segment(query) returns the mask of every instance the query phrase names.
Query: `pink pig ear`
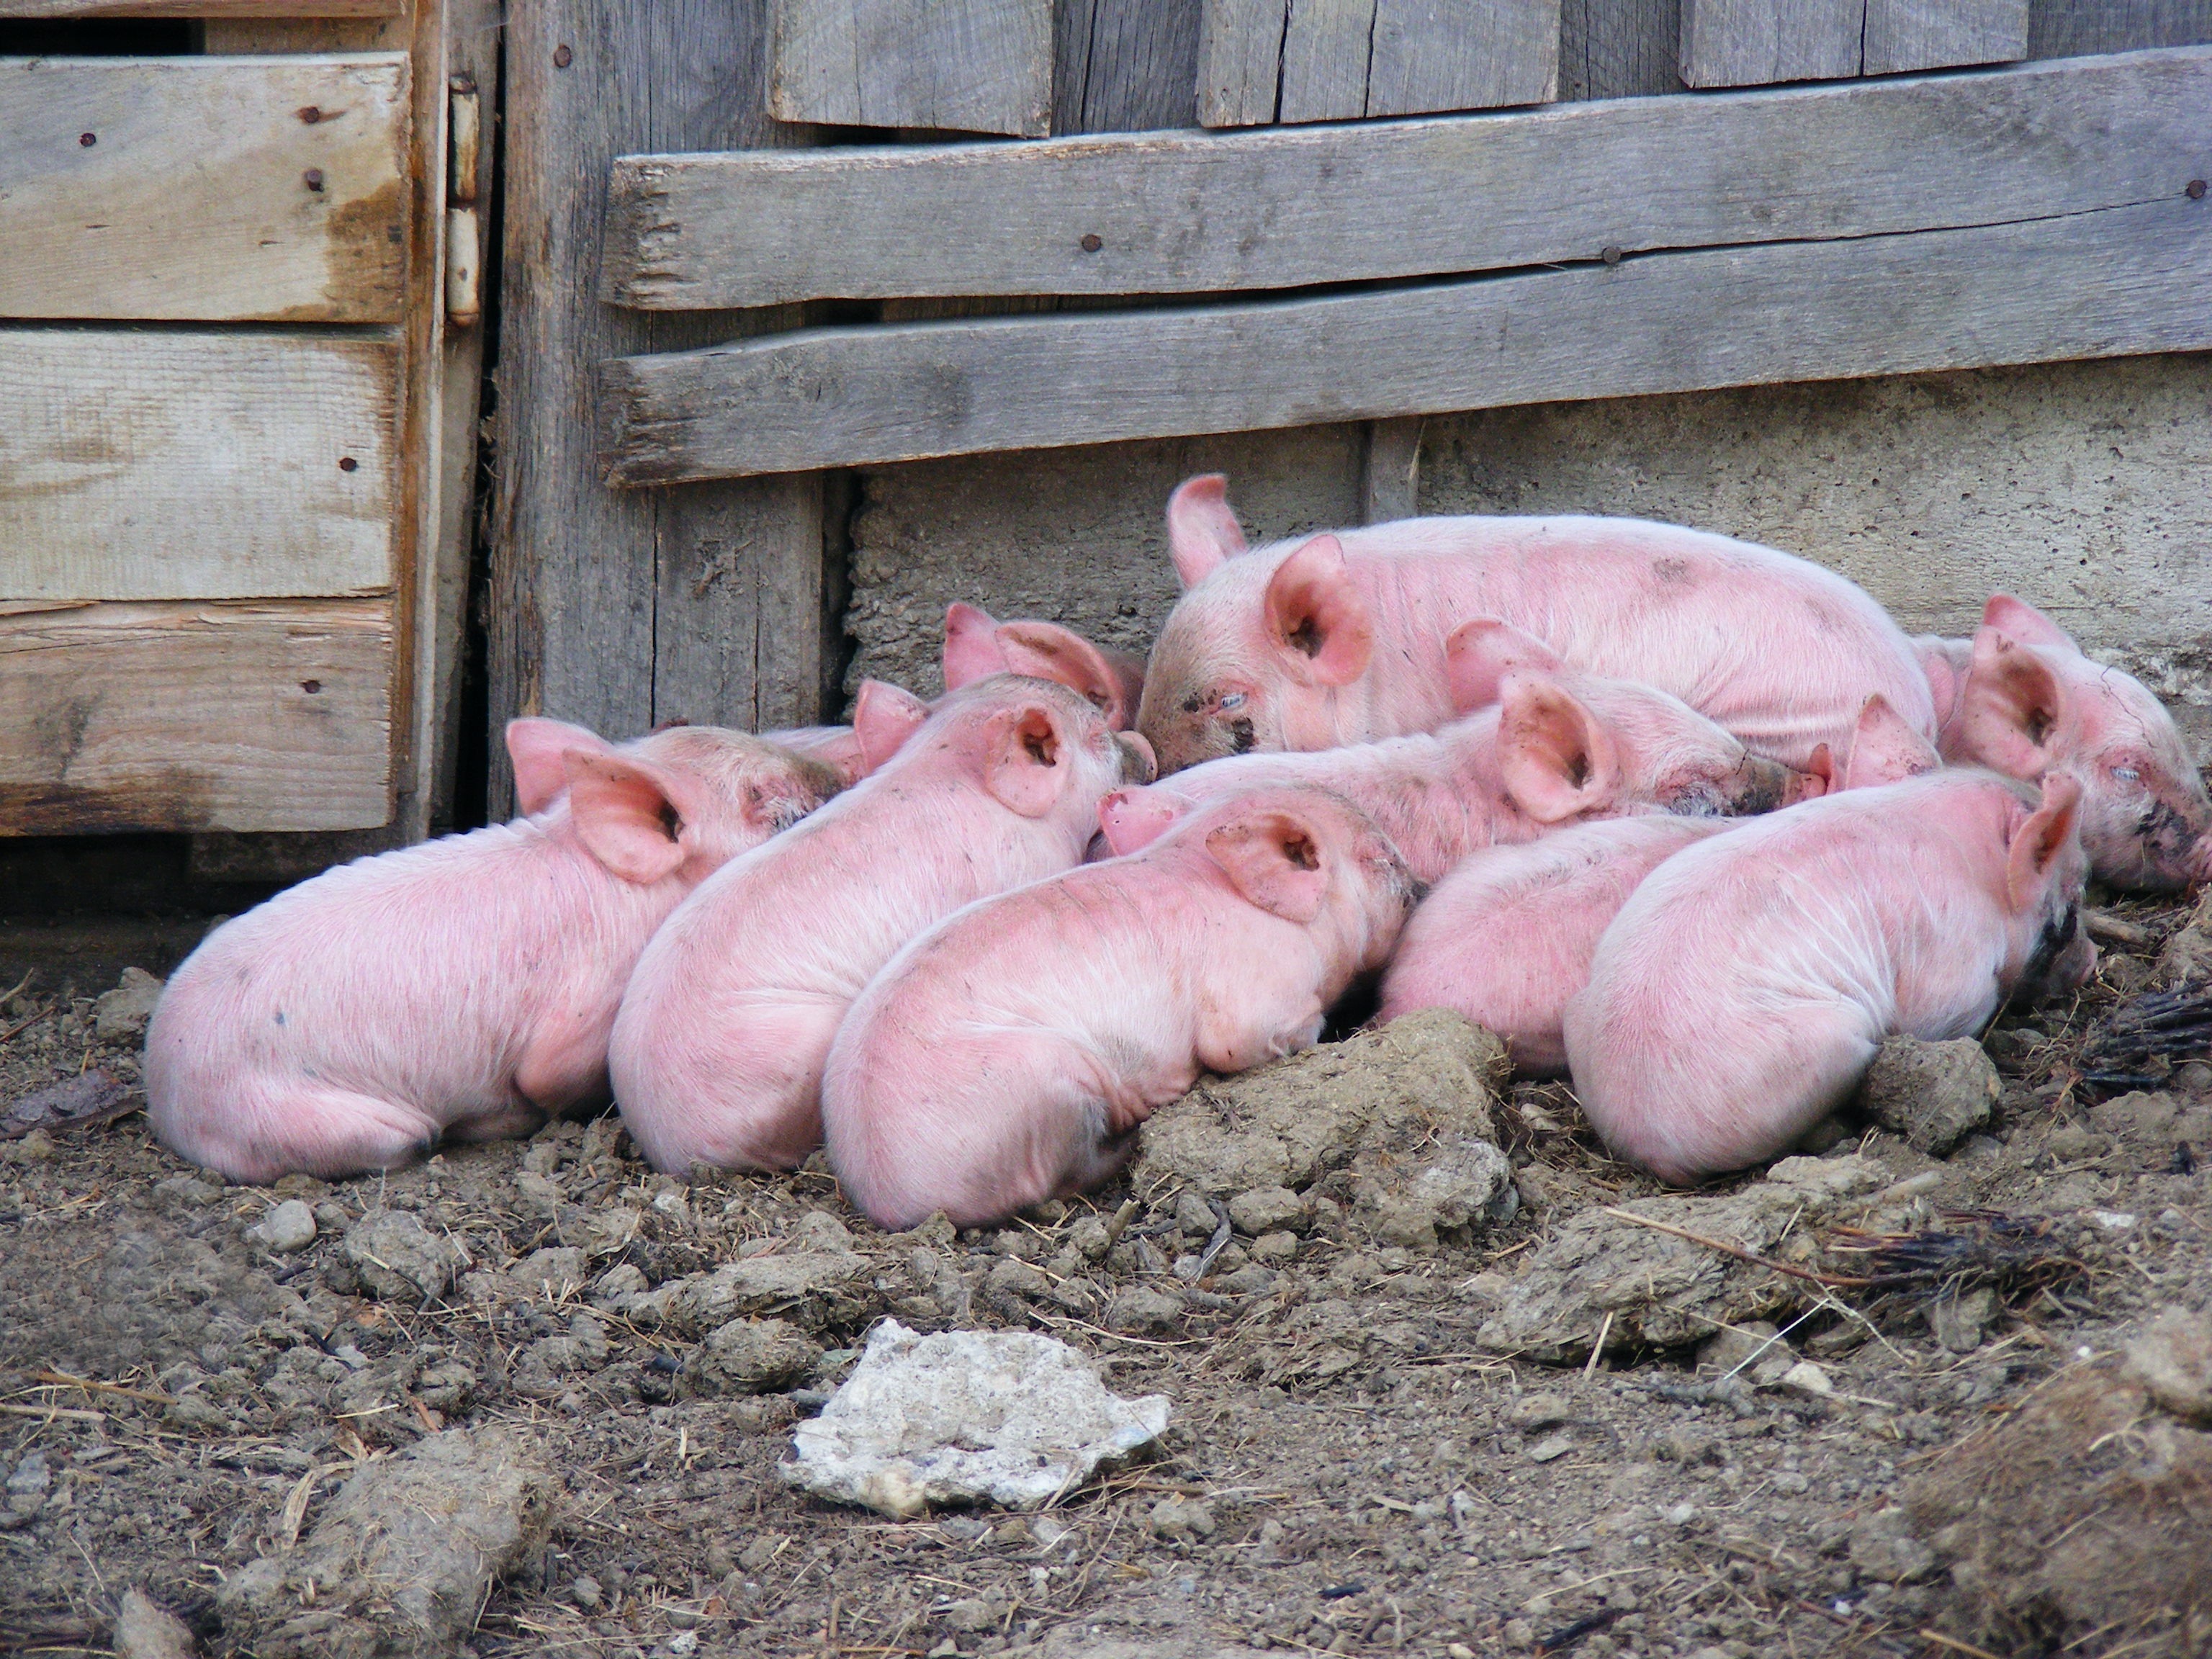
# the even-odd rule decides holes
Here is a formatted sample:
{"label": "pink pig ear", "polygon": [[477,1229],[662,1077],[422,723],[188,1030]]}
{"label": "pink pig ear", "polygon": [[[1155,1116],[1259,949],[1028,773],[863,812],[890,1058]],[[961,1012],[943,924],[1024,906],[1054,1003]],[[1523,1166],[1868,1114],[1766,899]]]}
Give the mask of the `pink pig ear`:
{"label": "pink pig ear", "polygon": [[593,753],[571,750],[565,757],[572,822],[587,849],[611,872],[626,881],[648,885],[675,873],[683,865],[691,845],[690,823],[696,805],[688,788],[668,771],[618,753]]}
{"label": "pink pig ear", "polygon": [[2068,772],[2051,772],[2044,781],[2041,804],[2014,835],[2008,848],[2007,865],[2008,898],[2015,913],[2025,913],[2039,905],[2051,867],[2077,834],[2081,788],[2078,781]]}
{"label": "pink pig ear", "polygon": [[1210,473],[1188,479],[1170,495],[1166,514],[1170,553],[1182,585],[1186,590],[1197,586],[1227,560],[1247,551],[1248,544],[1243,529],[1227,501],[1225,477]]}
{"label": "pink pig ear", "polygon": [[929,717],[928,706],[908,692],[888,683],[871,679],[863,681],[854,701],[854,730],[860,746],[863,776],[872,774],[892,757]]}
{"label": "pink pig ear", "polygon": [[611,753],[613,746],[585,727],[544,717],[523,717],[508,721],[505,738],[514,772],[517,812],[521,816],[533,816],[552,804],[569,786],[564,756],[572,750]]}
{"label": "pink pig ear", "polygon": [[2068,633],[2045,614],[2013,596],[2002,593],[1993,595],[1986,604],[1982,627],[1998,629],[2021,643],[2078,653],[2078,645]]}
{"label": "pink pig ear", "polygon": [[1161,787],[1139,787],[1118,789],[1103,797],[1100,809],[1100,829],[1114,856],[1125,856],[1143,849],[1193,810],[1195,804],[1186,796]]}
{"label": "pink pig ear", "polygon": [[1517,672],[1509,676],[1502,687],[1499,737],[1500,771],[1508,794],[1532,817],[1541,823],[1560,823],[1612,800],[1617,790],[1620,771],[1616,747],[1609,732],[1584,704],[1547,678]]}
{"label": "pink pig ear", "polygon": [[2051,744],[2065,713],[2065,690],[2057,675],[2031,645],[2020,641],[2003,629],[1985,624],[1976,635],[1962,702],[1960,732],[1968,752],[1979,761],[2014,777],[2030,778],[2039,775],[2055,758]]}
{"label": "pink pig ear", "polygon": [[1942,758],[1926,737],[1909,725],[1881,693],[1869,695],[1856,720],[1842,787],[1851,789],[1902,781],[1938,769]]}
{"label": "pink pig ear", "polygon": [[987,727],[985,787],[997,800],[1018,814],[1032,818],[1043,817],[1058,802],[1072,769],[1068,744],[1057,714],[1042,704],[1031,703],[994,715]]}
{"label": "pink pig ear", "polygon": [[1566,665],[1555,651],[1534,636],[1497,617],[1478,617],[1461,625],[1447,641],[1445,649],[1448,681],[1455,709],[1463,715],[1498,702],[1504,676],[1516,670],[1545,673],[1560,672]]}
{"label": "pink pig ear", "polygon": [[1256,907],[1295,924],[1309,924],[1318,916],[1328,883],[1318,835],[1303,818],[1281,810],[1262,810],[1225,822],[1206,833],[1204,845],[1241,894]]}
{"label": "pink pig ear", "polygon": [[999,638],[999,624],[985,611],[957,601],[947,608],[941,666],[945,690],[952,691],[992,674],[1008,672],[1010,665]]}
{"label": "pink pig ear", "polygon": [[1124,653],[1106,650],[1070,629],[1048,622],[1022,620],[1000,625],[996,634],[1009,672],[1052,680],[1074,690],[1098,708],[1111,729],[1121,732],[1131,725],[1142,690],[1144,665]]}
{"label": "pink pig ear", "polygon": [[1370,608],[1353,581],[1338,538],[1326,534],[1313,538],[1292,551],[1271,577],[1265,596],[1265,618],[1272,637],[1282,645],[1292,677],[1310,684],[1340,686],[1351,684],[1365,672],[1374,651]]}

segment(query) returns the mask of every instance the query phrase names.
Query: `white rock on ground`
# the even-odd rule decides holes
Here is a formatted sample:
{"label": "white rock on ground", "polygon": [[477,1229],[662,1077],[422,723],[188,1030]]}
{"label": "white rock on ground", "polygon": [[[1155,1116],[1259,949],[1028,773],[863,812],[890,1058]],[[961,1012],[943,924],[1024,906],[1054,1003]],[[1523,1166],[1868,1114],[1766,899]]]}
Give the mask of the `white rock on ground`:
{"label": "white rock on ground", "polygon": [[143,1036],[162,992],[165,981],[136,967],[125,968],[117,988],[100,995],[94,1002],[95,1033],[103,1042],[123,1042]]}
{"label": "white rock on ground", "polygon": [[270,1207],[258,1224],[248,1230],[248,1237],[258,1241],[274,1254],[289,1254],[305,1248],[315,1240],[318,1230],[313,1210],[300,1199],[288,1199]]}
{"label": "white rock on ground", "polygon": [[797,1460],[780,1467],[787,1481],[823,1498],[864,1505],[896,1518],[914,1516],[930,1504],[989,1502],[1012,1508],[1034,1508],[1076,1486],[1103,1465],[1127,1456],[1155,1441],[1168,1424],[1170,1402],[1162,1395],[1127,1401],[1109,1392],[1083,1355],[1054,1339],[1025,1333],[951,1332],[923,1335],[888,1319],[872,1331],[860,1364],[817,1418],[800,1425],[793,1437]]}

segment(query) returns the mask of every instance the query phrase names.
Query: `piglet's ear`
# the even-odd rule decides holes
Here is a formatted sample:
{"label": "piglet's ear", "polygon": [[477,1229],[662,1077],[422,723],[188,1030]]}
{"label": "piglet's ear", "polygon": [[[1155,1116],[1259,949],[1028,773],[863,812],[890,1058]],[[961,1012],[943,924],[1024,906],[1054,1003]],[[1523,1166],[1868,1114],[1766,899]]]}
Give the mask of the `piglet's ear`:
{"label": "piglet's ear", "polygon": [[1455,709],[1463,715],[1498,702],[1504,675],[1516,670],[1542,673],[1560,672],[1566,665],[1555,651],[1534,636],[1496,617],[1477,617],[1461,625],[1448,639],[1445,648],[1448,682]]}
{"label": "piglet's ear", "polygon": [[945,690],[955,690],[994,673],[1008,672],[1010,665],[999,640],[999,624],[986,611],[957,601],[947,608],[941,666]]}
{"label": "piglet's ear", "polygon": [[1114,856],[1127,856],[1147,846],[1193,810],[1194,804],[1189,799],[1165,787],[1126,787],[1109,793],[1100,803],[1100,829]]}
{"label": "piglet's ear", "polygon": [[1141,695],[1144,665],[1124,653],[1107,650],[1071,630],[1054,623],[1024,620],[1002,624],[996,637],[1009,672],[1052,680],[1076,690],[1099,708],[1112,730],[1125,730],[1131,725]]}
{"label": "piglet's ear", "polygon": [[1197,476],[1185,482],[1170,497],[1166,515],[1170,552],[1181,584],[1186,590],[1198,585],[1229,559],[1247,551],[1248,544],[1243,530],[1227,501],[1225,477],[1218,473]]}
{"label": "piglet's ear", "polygon": [[2040,904],[2051,869],[2077,835],[2081,787],[2074,775],[2062,771],[2049,774],[2044,781],[2041,803],[2014,835],[2008,851],[2007,871],[2008,897],[2015,914],[2024,914]]}
{"label": "piglet's ear", "polygon": [[1213,828],[1205,837],[1206,848],[1243,896],[1258,908],[1293,923],[1308,924],[1318,917],[1328,880],[1322,861],[1320,838],[1311,826],[1295,814],[1267,809],[1235,818]]}
{"label": "piglet's ear", "polygon": [[1858,788],[1901,781],[1939,768],[1941,757],[1926,737],[1911,726],[1881,693],[1869,696],[1857,718],[1843,785],[1844,788]]}
{"label": "piglet's ear", "polygon": [[1559,823],[1610,802],[1617,793],[1620,772],[1616,747],[1611,733],[1584,704],[1547,678],[1516,673],[1508,676],[1502,687],[1498,746],[1501,774],[1507,794],[1526,812],[1540,823]]}
{"label": "piglet's ear", "polygon": [[592,732],[579,726],[542,717],[523,717],[508,721],[504,737],[513,768],[518,815],[532,817],[551,805],[569,785],[563,757],[569,751],[609,754],[613,747]]}
{"label": "piglet's ear", "polygon": [[1808,788],[1802,799],[1816,799],[1834,793],[1842,787],[1838,779],[1838,772],[1830,745],[1824,741],[1814,746],[1803,769],[1806,776],[1817,781],[1819,788]]}
{"label": "piglet's ear", "polygon": [[684,862],[693,838],[686,827],[692,815],[690,793],[675,776],[663,769],[617,753],[588,753],[572,750],[565,757],[572,822],[586,848],[612,873],[629,882],[647,885],[674,874]]}
{"label": "piglet's ear", "polygon": [[1344,686],[1358,679],[1366,671],[1374,649],[1370,609],[1350,574],[1340,542],[1328,533],[1310,539],[1291,552],[1270,579],[1264,601],[1267,626],[1285,656],[1291,677],[1309,684]]}
{"label": "piglet's ear", "polygon": [[1985,607],[1982,627],[1998,629],[2019,642],[2079,653],[2078,645],[2068,633],[2045,613],[2011,595],[2000,593],[1991,596]]}
{"label": "piglet's ear", "polygon": [[984,786],[990,794],[1012,811],[1028,818],[1042,817],[1057,803],[1073,771],[1073,757],[1058,714],[1042,704],[1029,704],[994,715],[986,729]]}
{"label": "piglet's ear", "polygon": [[1960,730],[1967,752],[1972,758],[2019,779],[2039,776],[2055,757],[2053,740],[2063,720],[2065,691],[2057,674],[2033,647],[1999,628],[1985,625],[1976,634],[1964,696]]}
{"label": "piglet's ear", "polygon": [[854,726],[863,763],[861,776],[872,774],[892,757],[929,717],[928,705],[902,689],[882,681],[864,680],[855,697]]}

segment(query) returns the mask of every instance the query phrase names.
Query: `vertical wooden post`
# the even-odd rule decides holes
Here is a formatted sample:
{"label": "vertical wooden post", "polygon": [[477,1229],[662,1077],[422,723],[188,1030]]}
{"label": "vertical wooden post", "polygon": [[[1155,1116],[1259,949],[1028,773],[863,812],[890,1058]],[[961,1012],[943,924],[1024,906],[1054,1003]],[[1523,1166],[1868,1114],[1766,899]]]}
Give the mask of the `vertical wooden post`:
{"label": "vertical wooden post", "polygon": [[663,491],[617,491],[602,483],[593,456],[595,367],[602,357],[690,348],[797,322],[794,311],[649,316],[622,311],[595,297],[609,164],[617,153],[777,147],[811,143],[811,129],[777,125],[764,113],[766,0],[515,0],[510,9],[497,487],[489,635],[495,818],[508,809],[511,787],[497,728],[515,714],[543,713],[623,737],[672,719],[757,727],[818,720],[824,702],[825,562],[822,480],[817,476],[778,477]]}
{"label": "vertical wooden post", "polygon": [[1361,482],[1362,523],[1372,524],[1393,521],[1418,515],[1419,448],[1423,421],[1419,416],[1366,422],[1366,441]]}

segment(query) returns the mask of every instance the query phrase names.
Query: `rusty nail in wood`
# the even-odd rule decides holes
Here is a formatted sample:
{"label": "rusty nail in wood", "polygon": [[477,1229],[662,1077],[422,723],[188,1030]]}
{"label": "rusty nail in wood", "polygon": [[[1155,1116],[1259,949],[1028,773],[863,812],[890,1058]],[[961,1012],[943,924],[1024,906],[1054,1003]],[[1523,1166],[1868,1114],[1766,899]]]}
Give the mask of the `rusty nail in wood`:
{"label": "rusty nail in wood", "polygon": [[310,105],[301,107],[298,112],[299,118],[305,124],[312,125],[319,123],[323,118],[323,113],[318,106]]}
{"label": "rusty nail in wood", "polygon": [[337,464],[340,470],[349,473],[356,471],[359,464],[356,459],[350,456],[344,456],[340,458]]}
{"label": "rusty nail in wood", "polygon": [[558,69],[566,69],[573,60],[573,55],[570,46],[564,43],[557,46],[553,57],[554,64]]}
{"label": "rusty nail in wood", "polygon": [[2201,179],[2189,180],[2185,192],[2188,198],[2193,201],[2203,199],[2207,192],[2207,181]]}
{"label": "rusty nail in wood", "polygon": [[1080,240],[1079,246],[1085,252],[1096,252],[1103,249],[1103,239],[1096,234],[1085,234]]}
{"label": "rusty nail in wood", "polygon": [[81,147],[90,148],[96,144],[97,141],[96,134],[90,132],[81,133],[78,142]]}
{"label": "rusty nail in wood", "polygon": [[1607,245],[1601,251],[1601,257],[1607,265],[1618,265],[1624,258],[1624,250],[1616,245]]}
{"label": "rusty nail in wood", "polygon": [[304,172],[303,179],[307,189],[312,191],[320,192],[324,188],[325,177],[320,168],[309,168]]}

